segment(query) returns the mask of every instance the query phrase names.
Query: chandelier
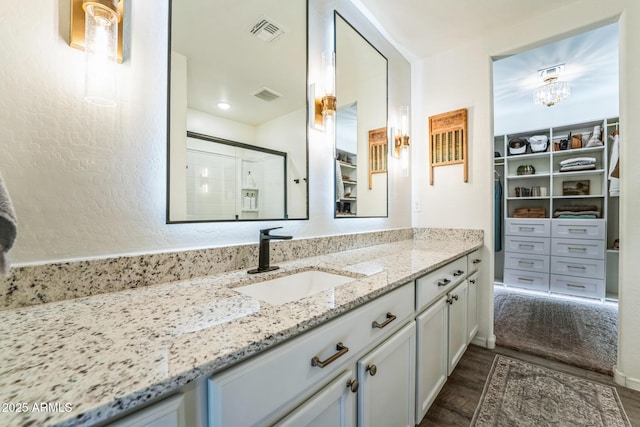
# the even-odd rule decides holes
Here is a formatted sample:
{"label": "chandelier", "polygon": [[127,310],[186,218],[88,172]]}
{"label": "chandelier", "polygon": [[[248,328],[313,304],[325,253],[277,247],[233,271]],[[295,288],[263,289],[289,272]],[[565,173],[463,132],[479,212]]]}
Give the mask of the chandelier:
{"label": "chandelier", "polygon": [[538,75],[544,83],[536,89],[534,93],[534,103],[537,105],[545,105],[549,107],[561,101],[570,95],[570,88],[568,82],[558,80],[560,72],[564,70],[565,64],[555,66],[540,70],[538,70]]}

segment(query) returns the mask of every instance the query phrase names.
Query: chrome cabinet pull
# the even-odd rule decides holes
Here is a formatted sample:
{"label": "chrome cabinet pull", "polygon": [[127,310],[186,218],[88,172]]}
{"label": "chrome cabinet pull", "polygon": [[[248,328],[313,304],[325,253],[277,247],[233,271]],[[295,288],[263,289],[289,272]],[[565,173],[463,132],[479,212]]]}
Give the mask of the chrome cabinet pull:
{"label": "chrome cabinet pull", "polygon": [[373,321],[372,326],[372,328],[378,328],[382,329],[393,321],[396,320],[397,316],[392,314],[391,312],[387,312],[386,315],[386,320],[382,323],[378,323],[377,321]]}
{"label": "chrome cabinet pull", "polygon": [[585,251],[588,249],[585,247],[568,247],[568,250],[571,251]]}
{"label": "chrome cabinet pull", "polygon": [[535,228],[533,227],[527,227],[519,226],[519,231],[528,231],[530,232],[535,230]]}
{"label": "chrome cabinet pull", "polygon": [[518,262],[519,264],[534,265],[534,262],[530,261],[520,260]]}
{"label": "chrome cabinet pull", "polygon": [[571,283],[567,283],[566,286],[569,287],[575,288],[586,289],[586,286],[582,285],[573,284]]}
{"label": "chrome cabinet pull", "polygon": [[567,265],[567,269],[575,269],[586,270],[586,267],[584,266],[579,266]]}
{"label": "chrome cabinet pull", "polygon": [[472,262],[473,264],[477,264],[482,262],[482,260],[480,259],[474,259]]}
{"label": "chrome cabinet pull", "polygon": [[314,356],[311,361],[311,366],[323,368],[336,360],[345,354],[349,351],[348,347],[344,346],[342,342],[338,342],[336,346],[337,353],[334,354],[322,362],[317,356]]}
{"label": "chrome cabinet pull", "polygon": [[530,282],[534,282],[534,279],[529,278],[525,278],[519,277],[518,279],[519,281]]}
{"label": "chrome cabinet pull", "polygon": [[521,248],[534,248],[534,245],[532,244],[519,244],[518,247]]}
{"label": "chrome cabinet pull", "polygon": [[359,383],[356,378],[352,380],[349,380],[347,383],[347,387],[354,393],[356,393],[358,391],[359,387]]}
{"label": "chrome cabinet pull", "polygon": [[456,277],[461,275],[464,274],[464,271],[460,270],[455,270],[457,271],[453,273],[453,276]]}
{"label": "chrome cabinet pull", "polygon": [[438,287],[445,286],[451,282],[450,280],[445,278],[437,282]]}
{"label": "chrome cabinet pull", "polygon": [[371,376],[375,376],[377,372],[377,366],[374,364],[367,366],[366,370]]}

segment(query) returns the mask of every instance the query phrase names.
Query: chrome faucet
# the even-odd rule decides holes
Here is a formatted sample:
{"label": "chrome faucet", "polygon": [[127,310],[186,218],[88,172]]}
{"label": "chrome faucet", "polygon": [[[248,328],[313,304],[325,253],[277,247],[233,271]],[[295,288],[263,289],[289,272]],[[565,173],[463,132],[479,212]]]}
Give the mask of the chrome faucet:
{"label": "chrome faucet", "polygon": [[284,236],[270,235],[269,232],[273,230],[283,228],[281,227],[273,227],[275,228],[262,229],[260,230],[259,245],[259,260],[257,269],[253,269],[248,271],[249,274],[253,274],[275,270],[279,268],[278,266],[270,266],[269,243],[270,240],[288,240],[292,239],[292,236]]}

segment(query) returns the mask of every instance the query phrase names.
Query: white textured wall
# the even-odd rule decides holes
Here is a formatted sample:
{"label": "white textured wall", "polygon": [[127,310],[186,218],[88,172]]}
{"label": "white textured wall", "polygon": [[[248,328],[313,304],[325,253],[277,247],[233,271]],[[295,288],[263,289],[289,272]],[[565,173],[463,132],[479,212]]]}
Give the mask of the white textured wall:
{"label": "white textured wall", "polygon": [[[217,246],[257,241],[259,228],[282,225],[285,233],[303,237],[410,226],[409,204],[410,193],[408,180],[398,177],[399,185],[390,182],[392,204],[389,219],[333,220],[332,152],[321,134],[313,130],[310,135],[310,221],[257,222],[238,224],[165,224],[166,156],[167,1],[129,1],[129,54],[124,63],[117,67],[118,105],[114,110],[88,105],[83,99],[84,53],[69,47],[66,42],[68,1],[35,0],[31,2],[6,2],[0,10],[0,168],[11,193],[19,220],[18,240],[8,256],[15,265],[61,260]],[[390,110],[411,102],[408,81],[410,66],[388,44],[380,47],[391,60]],[[310,23],[317,28],[326,24],[335,2],[313,1]],[[312,37],[310,58],[320,57],[322,43]],[[318,37],[323,38],[333,30],[325,27]],[[351,4],[346,4],[347,14],[356,15]]]}
{"label": "white textured wall", "polygon": [[[505,55],[561,38],[564,34],[591,29],[620,18],[620,113],[623,144],[621,151],[621,236],[628,236],[621,240],[618,381],[640,390],[640,342],[637,338],[636,325],[640,324],[640,287],[636,283],[640,273],[637,261],[640,256],[640,182],[640,169],[634,166],[640,163],[640,129],[636,124],[640,116],[640,83],[637,78],[640,73],[640,41],[636,30],[640,24],[640,3],[635,0],[613,0],[607,3],[596,0],[583,0],[555,10],[547,16],[523,20],[512,27],[504,26],[496,29],[491,33],[481,34],[464,46],[412,64],[412,75],[414,107],[413,147],[414,151],[413,200],[421,205],[421,211],[413,214],[413,226],[439,226],[481,228],[485,230],[486,256],[493,253],[493,149],[491,56]],[[435,186],[428,186],[427,152],[428,116],[463,107],[469,108],[469,183],[463,183],[461,167],[436,167]],[[480,335],[485,336],[492,333],[493,304],[491,286],[486,286],[480,296],[482,302]],[[492,283],[494,267],[490,264],[482,283]]]}

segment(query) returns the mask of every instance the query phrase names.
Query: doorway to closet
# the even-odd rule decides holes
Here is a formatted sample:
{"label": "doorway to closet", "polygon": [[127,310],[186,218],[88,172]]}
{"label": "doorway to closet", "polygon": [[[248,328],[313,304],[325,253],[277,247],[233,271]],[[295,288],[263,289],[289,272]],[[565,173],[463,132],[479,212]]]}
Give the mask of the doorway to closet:
{"label": "doorway to closet", "polygon": [[[554,328],[566,330],[567,338],[578,333],[570,327],[586,320],[576,320],[583,304],[588,304],[598,334],[604,329],[615,338],[617,333],[619,214],[619,182],[616,171],[622,135],[619,135],[618,26],[614,23],[507,57],[495,59],[493,64],[494,112],[494,240],[495,262],[495,332],[498,345],[510,347],[553,357],[559,351],[548,339],[550,332],[536,329],[547,319]],[[527,336],[527,349],[510,332],[510,323],[533,328]],[[617,339],[598,349],[614,364]],[[507,312],[520,314],[525,317],[517,322],[504,320]],[[602,335],[584,337],[585,342],[599,343]],[[549,298],[548,303],[541,303],[539,298]],[[561,311],[557,303],[562,298]]]}

